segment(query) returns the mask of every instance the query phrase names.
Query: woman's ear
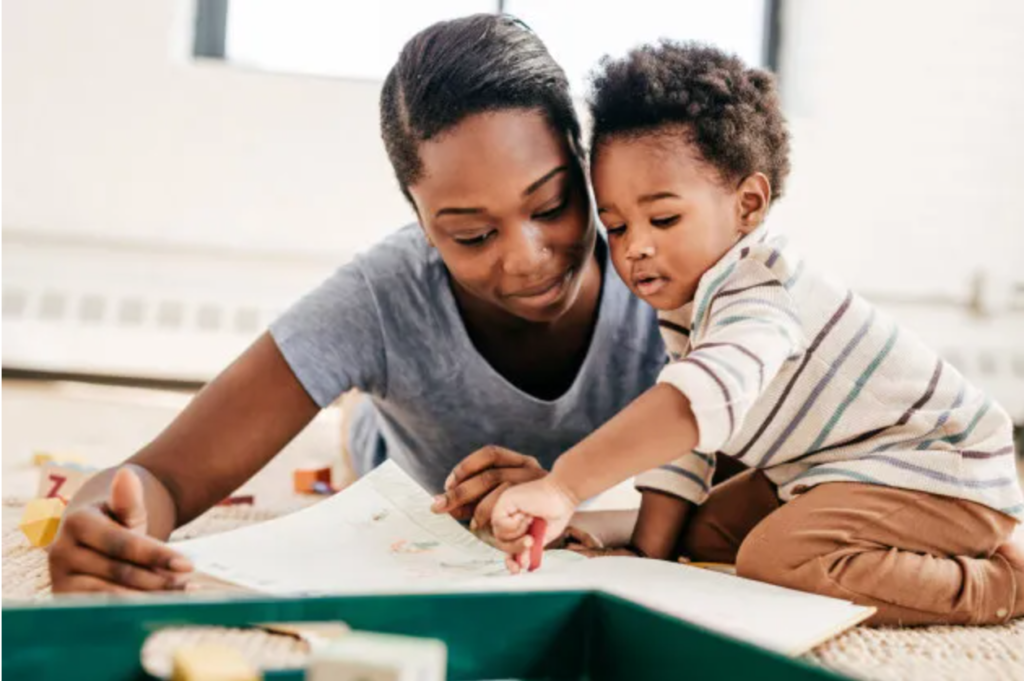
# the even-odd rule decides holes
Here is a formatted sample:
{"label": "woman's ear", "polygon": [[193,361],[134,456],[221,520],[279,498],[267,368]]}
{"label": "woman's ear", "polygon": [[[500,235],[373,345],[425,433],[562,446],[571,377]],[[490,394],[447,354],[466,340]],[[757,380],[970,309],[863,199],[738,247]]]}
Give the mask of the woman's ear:
{"label": "woman's ear", "polygon": [[771,202],[771,185],[766,175],[760,172],[756,172],[743,179],[737,190],[738,230],[744,234],[748,234],[755,229],[763,222]]}

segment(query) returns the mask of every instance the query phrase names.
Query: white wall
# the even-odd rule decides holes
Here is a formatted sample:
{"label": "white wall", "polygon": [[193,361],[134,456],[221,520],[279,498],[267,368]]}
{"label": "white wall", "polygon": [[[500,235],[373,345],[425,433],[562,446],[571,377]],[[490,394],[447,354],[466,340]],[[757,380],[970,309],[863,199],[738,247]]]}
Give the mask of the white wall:
{"label": "white wall", "polygon": [[[3,10],[3,239],[13,256],[5,255],[4,364],[101,372],[127,370],[114,359],[132,356],[132,367],[151,364],[165,346],[128,337],[102,361],[83,341],[92,332],[80,319],[62,327],[41,316],[31,300],[22,318],[8,317],[8,284],[31,297],[53,285],[56,268],[73,310],[79,290],[110,296],[112,310],[123,304],[112,290],[157,301],[176,292],[148,290],[133,268],[117,270],[116,261],[160,261],[173,289],[176,276],[206,297],[185,304],[258,305],[264,321],[338,263],[413,217],[395,185],[377,130],[377,84],[265,73],[190,58],[193,0],[6,0]],[[1024,227],[1018,206],[1024,133],[1024,4],[1013,0],[785,0],[782,74],[784,103],[793,133],[793,176],[772,217],[818,265],[881,301],[930,295],[965,302],[978,273],[987,278],[982,302],[990,316],[920,305],[899,306],[898,314],[945,352],[986,368],[976,377],[1024,420]],[[169,374],[205,378],[248,340],[239,335],[206,352],[189,352],[196,366],[168,369]],[[83,271],[32,264],[61,262],[46,249],[83,239],[100,242],[122,254],[106,261],[94,245],[80,250]],[[151,255],[168,244],[184,245],[205,262],[191,268]],[[95,343],[115,348],[106,334]],[[222,264],[217,253],[236,256]],[[181,342],[169,333],[168,348]],[[234,275],[231,288],[218,284]]]}
{"label": "white wall", "polygon": [[377,130],[377,88],[376,84],[248,72],[220,63],[190,59],[193,3],[188,0],[13,0],[4,3],[3,45],[4,129],[3,229],[47,233],[315,254],[334,251],[342,255],[376,240],[380,234],[412,219],[396,187]]}
{"label": "white wall", "polygon": [[[392,179],[377,129],[377,86],[371,83],[258,73],[189,58],[193,7],[191,0],[10,0],[4,4],[4,230],[221,246],[225,248],[345,256],[412,217]],[[854,284],[882,292],[943,291],[963,298],[970,276],[984,268],[1000,280],[1024,278],[1024,234],[1014,200],[1024,148],[1024,4],[1009,0],[787,1],[782,80],[794,137],[794,169],[787,200],[778,206],[775,222],[795,233],[807,251]]]}
{"label": "white wall", "polygon": [[846,0],[842,1],[786,0],[782,73],[783,93],[794,136],[793,175],[788,198],[780,204],[777,218],[820,263],[861,288],[874,292],[945,293],[965,299],[970,278],[983,269],[993,279],[993,295],[1005,297],[1013,279],[1024,288],[1024,223],[1018,203],[1024,145],[1024,4],[1013,0]]}

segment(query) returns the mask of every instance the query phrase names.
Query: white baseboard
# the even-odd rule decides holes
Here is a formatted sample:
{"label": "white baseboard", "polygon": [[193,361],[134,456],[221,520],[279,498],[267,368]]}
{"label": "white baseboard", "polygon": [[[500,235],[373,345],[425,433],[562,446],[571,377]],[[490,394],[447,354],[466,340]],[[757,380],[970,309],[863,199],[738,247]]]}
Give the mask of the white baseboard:
{"label": "white baseboard", "polygon": [[334,263],[196,252],[122,248],[96,244],[12,239],[5,231],[3,261],[3,367],[7,369],[204,383],[215,375],[256,338],[287,307],[331,273]]}
{"label": "white baseboard", "polygon": [[[329,275],[339,262],[149,249],[22,238],[4,231],[3,256],[3,367],[8,369],[204,383],[218,373],[291,304]],[[991,394],[1007,409],[1018,424],[1024,424],[1024,312],[1012,310],[989,316],[972,315],[965,307],[882,303],[882,307],[927,341],[977,385]]]}

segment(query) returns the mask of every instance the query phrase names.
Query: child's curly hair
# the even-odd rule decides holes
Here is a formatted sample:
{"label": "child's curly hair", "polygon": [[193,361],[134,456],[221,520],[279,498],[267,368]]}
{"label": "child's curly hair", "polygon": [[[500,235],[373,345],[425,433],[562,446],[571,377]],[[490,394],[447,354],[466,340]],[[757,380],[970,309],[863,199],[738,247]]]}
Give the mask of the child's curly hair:
{"label": "child's curly hair", "polygon": [[588,102],[592,117],[591,151],[596,155],[601,143],[618,136],[638,136],[655,133],[664,126],[683,125],[689,129],[690,139],[708,163],[717,168],[726,180],[739,180],[755,172],[764,172],[772,185],[772,202],[781,196],[789,169],[789,136],[781,110],[774,77],[766,71],[749,68],[738,58],[706,45],[662,40],[659,44],[642,46],[633,50],[623,59],[615,60],[605,57],[591,77],[591,90]]}

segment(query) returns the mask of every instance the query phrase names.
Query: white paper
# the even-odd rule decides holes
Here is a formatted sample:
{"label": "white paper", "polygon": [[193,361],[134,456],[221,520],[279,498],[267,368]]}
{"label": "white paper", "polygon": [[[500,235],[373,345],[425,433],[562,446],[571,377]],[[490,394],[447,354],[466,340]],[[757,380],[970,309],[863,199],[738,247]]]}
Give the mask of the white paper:
{"label": "white paper", "polygon": [[[264,592],[291,594],[430,591],[480,578],[506,580],[512,579],[504,565],[504,554],[482,541],[449,516],[430,512],[431,496],[390,460],[345,490],[309,508],[287,516],[221,534],[175,543],[174,548],[191,558],[200,572]],[[568,551],[547,551],[542,570],[586,560]]]}
{"label": "white paper", "polygon": [[705,569],[662,561],[622,557],[605,557],[570,566],[559,574],[546,575],[545,580],[549,586],[561,580],[578,588],[582,585],[614,595],[694,624],[788,655],[799,655],[869,616],[874,609],[857,606],[847,601],[796,591]]}
{"label": "white paper", "polygon": [[429,509],[432,498],[395,464],[389,461],[342,492],[295,514],[230,532],[177,543],[173,547],[191,558],[200,572],[259,591],[280,594],[316,594],[581,589],[605,591],[681,619],[786,654],[797,655],[868,616],[873,611],[845,601],[803,593],[690,566],[626,557],[587,559],[568,551],[546,551],[541,569],[531,574],[508,575],[503,554],[476,537],[448,515],[434,515]]}

